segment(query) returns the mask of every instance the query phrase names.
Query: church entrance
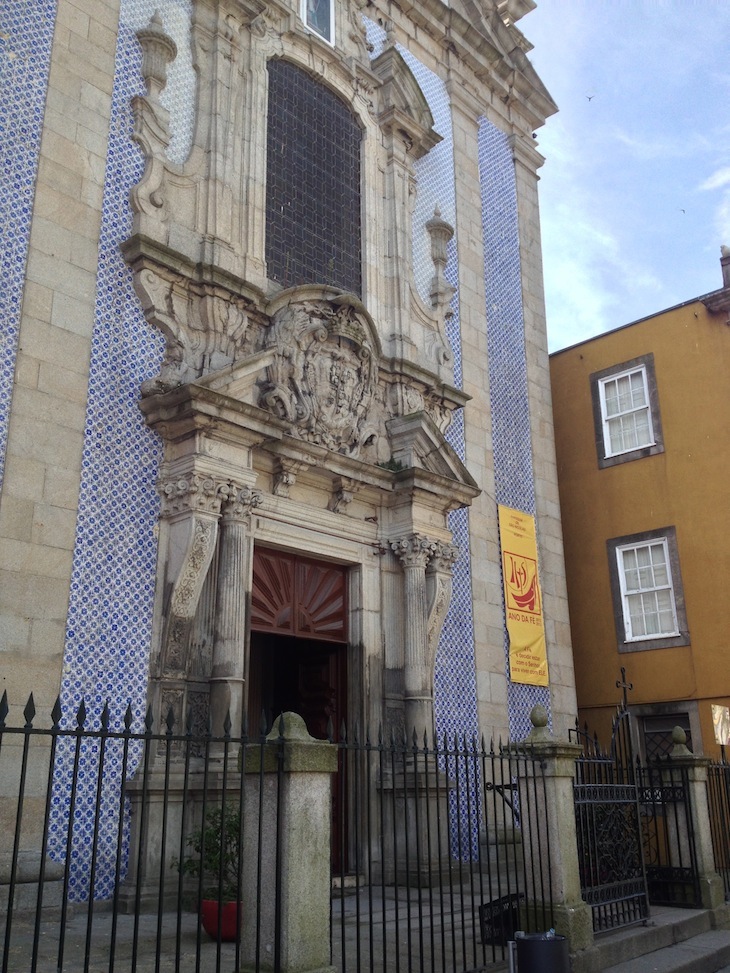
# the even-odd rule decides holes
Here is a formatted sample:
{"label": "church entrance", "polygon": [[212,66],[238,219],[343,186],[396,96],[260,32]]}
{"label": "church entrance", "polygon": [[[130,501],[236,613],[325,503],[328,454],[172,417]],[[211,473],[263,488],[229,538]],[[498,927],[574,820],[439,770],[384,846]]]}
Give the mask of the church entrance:
{"label": "church entrance", "polygon": [[251,636],[248,681],[248,704],[249,734],[254,737],[259,735],[262,711],[269,725],[281,712],[292,711],[302,715],[311,736],[326,739],[330,721],[336,732],[347,714],[347,568],[277,551],[255,548],[251,610]]}
{"label": "church entrance", "polygon": [[[259,735],[263,713],[267,728],[280,713],[290,711],[303,717],[310,735],[318,739],[327,739],[330,722],[337,736],[340,723],[347,720],[347,571],[344,567],[276,551],[254,547],[248,691],[249,735],[255,740]],[[343,854],[347,797],[341,793],[339,771],[333,782],[332,825],[332,864],[335,872],[347,867],[347,850]]]}
{"label": "church entrance", "polygon": [[330,722],[335,734],[339,733],[340,724],[346,717],[347,682],[346,645],[261,632],[252,632],[249,668],[249,735],[254,738],[260,733],[262,713],[268,727],[281,712],[294,712],[303,717],[310,735],[318,739],[327,739]]}

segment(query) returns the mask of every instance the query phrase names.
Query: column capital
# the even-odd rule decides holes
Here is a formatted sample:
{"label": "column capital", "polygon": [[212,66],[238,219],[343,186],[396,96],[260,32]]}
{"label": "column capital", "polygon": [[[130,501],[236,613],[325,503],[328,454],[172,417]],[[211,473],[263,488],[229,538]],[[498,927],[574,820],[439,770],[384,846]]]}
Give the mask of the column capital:
{"label": "column capital", "polygon": [[434,545],[434,550],[428,565],[429,573],[451,573],[454,565],[458,559],[460,554],[460,548],[454,544],[437,541]]}
{"label": "column capital", "polygon": [[409,567],[420,567],[425,568],[436,552],[437,542],[423,535],[415,533],[390,542],[391,550],[400,560],[404,568]]}
{"label": "column capital", "polygon": [[206,513],[216,517],[220,514],[222,502],[229,484],[227,480],[195,472],[188,474],[159,479],[157,488],[162,500],[161,516],[169,518],[182,513]]}
{"label": "column capital", "polygon": [[229,481],[220,487],[222,519],[224,523],[233,522],[245,522],[249,520],[254,510],[263,503],[263,494],[261,490],[252,488],[247,485],[242,485]]}

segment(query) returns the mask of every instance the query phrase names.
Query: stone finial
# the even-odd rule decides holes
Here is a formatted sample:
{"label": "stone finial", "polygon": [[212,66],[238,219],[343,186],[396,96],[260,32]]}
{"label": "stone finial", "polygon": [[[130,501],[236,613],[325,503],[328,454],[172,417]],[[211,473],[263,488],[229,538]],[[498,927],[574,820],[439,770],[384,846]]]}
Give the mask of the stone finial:
{"label": "stone finial", "polygon": [[165,33],[159,11],[156,11],[147,27],[141,28],[136,32],[136,36],[142,49],[142,62],[141,73],[147,87],[148,96],[156,100],[165,87],[167,79],[167,65],[177,57],[177,48],[175,42]]}
{"label": "stone finial", "polygon": [[542,742],[551,740],[551,734],[548,728],[549,717],[547,710],[543,704],[536,704],[532,709],[530,713],[530,721],[532,725],[532,729],[528,735],[527,742]]}
{"label": "stone finial", "polygon": [[433,306],[445,305],[449,302],[453,294],[453,288],[445,278],[445,269],[448,257],[447,247],[454,234],[454,228],[446,221],[442,219],[438,205],[434,211],[433,217],[425,224],[431,239],[431,255],[435,268],[435,274],[432,280],[430,294]]}
{"label": "stone finial", "polygon": [[686,746],[687,735],[683,728],[679,726],[675,726],[672,731],[672,739],[673,747],[671,753],[672,757],[691,755],[692,751]]}
{"label": "stone finial", "polygon": [[723,281],[723,289],[730,288],[730,247],[723,245],[721,247],[721,265]]}

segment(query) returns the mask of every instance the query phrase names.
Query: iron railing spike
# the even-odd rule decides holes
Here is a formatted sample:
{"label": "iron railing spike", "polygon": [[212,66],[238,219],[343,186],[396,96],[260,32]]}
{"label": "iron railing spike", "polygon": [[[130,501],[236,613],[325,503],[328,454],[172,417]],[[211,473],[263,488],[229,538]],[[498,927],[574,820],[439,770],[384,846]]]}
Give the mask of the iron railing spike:
{"label": "iron railing spike", "polygon": [[260,737],[264,738],[267,734],[268,724],[265,711],[262,707],[262,709],[259,724],[259,733]]}
{"label": "iron railing spike", "polygon": [[86,721],[86,708],[83,696],[77,710],[76,715],[77,729],[83,729]]}
{"label": "iron railing spike", "polygon": [[188,708],[186,713],[185,722],[185,731],[186,735],[192,735],[193,727],[193,713],[192,708]]}
{"label": "iron railing spike", "polygon": [[414,724],[412,734],[412,747],[416,752],[418,749],[418,737],[417,730]]}
{"label": "iron railing spike", "polygon": [[327,735],[327,739],[330,743],[334,742],[334,726],[331,714],[328,717],[326,731]]}
{"label": "iron railing spike", "polygon": [[123,719],[125,730],[128,732],[131,728],[134,719],[132,710],[131,703],[128,703],[124,716],[124,721]]}
{"label": "iron railing spike", "polygon": [[4,728],[7,716],[9,712],[9,706],[7,696],[7,690],[4,690],[2,697],[0,700],[0,728]]}
{"label": "iron railing spike", "polygon": [[25,728],[32,728],[33,719],[35,715],[36,711],[34,700],[33,693],[31,692],[23,712],[26,721]]}
{"label": "iron railing spike", "polygon": [[352,742],[357,746],[360,742],[359,733],[359,725],[357,720],[353,726],[352,738]]}
{"label": "iron railing spike", "polygon": [[224,736],[226,738],[230,738],[230,733],[232,726],[232,722],[230,716],[230,711],[231,710],[227,709],[223,724]]}
{"label": "iron railing spike", "polygon": [[347,742],[347,733],[346,724],[343,718],[340,725],[340,742]]}
{"label": "iron railing spike", "polygon": [[[51,711],[52,725],[52,729],[58,729],[62,718],[62,708],[60,698],[60,696],[57,696]],[[1,703],[0,705],[0,726],[2,724]]]}
{"label": "iron railing spike", "polygon": [[172,705],[169,706],[165,721],[167,729],[167,734],[172,735],[175,722],[175,716]]}
{"label": "iron railing spike", "polygon": [[154,723],[154,719],[152,706],[153,705],[149,704],[146,711],[144,723],[146,733],[151,733],[153,728]]}
{"label": "iron railing spike", "polygon": [[283,711],[279,714],[279,739],[282,740],[284,739],[286,726],[285,715]]}
{"label": "iron railing spike", "polygon": [[106,700],[103,708],[101,713],[100,720],[102,730],[109,731],[110,719],[109,701]]}

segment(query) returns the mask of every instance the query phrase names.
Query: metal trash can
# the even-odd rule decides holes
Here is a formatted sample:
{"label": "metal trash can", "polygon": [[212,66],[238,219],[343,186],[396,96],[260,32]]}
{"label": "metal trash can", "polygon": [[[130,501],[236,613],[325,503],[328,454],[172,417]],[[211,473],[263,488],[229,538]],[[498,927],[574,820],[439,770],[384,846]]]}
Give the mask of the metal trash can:
{"label": "metal trash can", "polygon": [[515,937],[518,973],[570,973],[569,951],[567,938],[553,933],[523,934],[518,933]]}

